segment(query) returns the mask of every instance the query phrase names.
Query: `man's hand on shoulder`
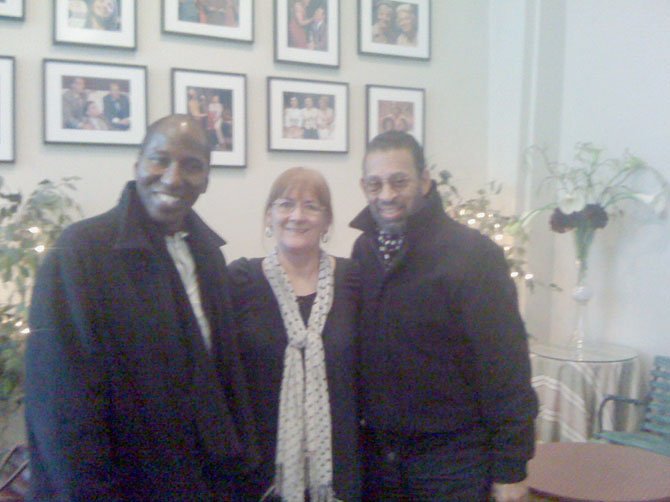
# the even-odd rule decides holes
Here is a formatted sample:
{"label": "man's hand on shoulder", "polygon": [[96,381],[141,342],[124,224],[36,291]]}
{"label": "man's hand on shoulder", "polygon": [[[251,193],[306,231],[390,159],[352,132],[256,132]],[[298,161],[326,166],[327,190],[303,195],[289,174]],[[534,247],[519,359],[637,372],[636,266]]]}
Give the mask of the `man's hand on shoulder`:
{"label": "man's hand on shoulder", "polygon": [[493,500],[497,502],[526,502],[529,500],[528,491],[528,487],[525,480],[520,482],[504,484],[502,483],[493,483],[491,492]]}

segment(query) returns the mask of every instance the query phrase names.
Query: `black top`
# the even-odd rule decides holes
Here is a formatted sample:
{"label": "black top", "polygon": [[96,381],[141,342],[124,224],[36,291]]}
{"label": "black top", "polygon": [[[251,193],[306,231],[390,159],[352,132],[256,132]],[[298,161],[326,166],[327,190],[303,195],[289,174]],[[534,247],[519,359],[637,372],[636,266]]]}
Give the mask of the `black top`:
{"label": "black top", "polygon": [[492,482],[519,482],[525,475],[525,464],[533,452],[533,420],[537,412],[537,400],[530,383],[530,369],[526,332],[518,310],[517,294],[501,248],[475,230],[459,224],[445,214],[434,184],[423,207],[407,220],[405,243],[387,270],[379,257],[376,225],[367,207],[351,224],[364,232],[356,241],[353,253],[361,268],[361,412],[369,427],[404,434],[452,432],[463,428],[478,430],[489,442]]}
{"label": "black top", "polygon": [[314,301],[316,297],[316,292],[308,295],[298,296],[296,297],[299,309],[300,314],[305,326],[307,326],[311,312]]}
{"label": "black top", "polygon": [[[287,337],[278,304],[262,270],[262,258],[250,259],[239,259],[229,265],[233,303],[240,331],[240,352],[248,380],[250,397],[258,426],[262,465],[254,479],[250,479],[247,489],[249,500],[258,500],[273,482],[280,390],[282,378],[284,353],[287,343]],[[334,490],[337,498],[349,501],[360,499],[360,488],[357,434],[357,415],[355,389],[355,342],[359,288],[358,269],[351,260],[336,257],[334,295],[333,304],[322,334],[326,361],[326,368],[331,405]]]}

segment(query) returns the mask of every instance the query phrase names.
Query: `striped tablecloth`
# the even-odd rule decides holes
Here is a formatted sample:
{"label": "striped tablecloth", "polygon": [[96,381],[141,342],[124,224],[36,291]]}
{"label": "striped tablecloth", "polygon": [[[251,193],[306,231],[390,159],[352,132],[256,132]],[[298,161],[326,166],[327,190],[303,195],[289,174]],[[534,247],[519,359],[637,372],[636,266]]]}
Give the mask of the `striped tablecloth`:
{"label": "striped tablecloth", "polygon": [[[534,351],[531,347],[532,383],[540,402],[540,409],[536,424],[537,439],[541,442],[580,442],[587,441],[596,429],[598,408],[605,395],[612,394],[634,397],[639,397],[640,375],[639,362],[637,356],[622,360],[599,361],[585,360],[571,360],[567,357],[545,356],[541,350]],[[609,403],[603,416],[603,427],[607,429],[630,430],[635,427],[638,415],[635,407]]]}

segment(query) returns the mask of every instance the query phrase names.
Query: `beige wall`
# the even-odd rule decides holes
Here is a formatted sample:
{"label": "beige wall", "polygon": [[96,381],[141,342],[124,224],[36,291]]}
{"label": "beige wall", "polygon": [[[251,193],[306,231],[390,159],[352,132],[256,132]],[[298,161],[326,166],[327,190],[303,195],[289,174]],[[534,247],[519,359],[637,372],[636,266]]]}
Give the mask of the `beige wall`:
{"label": "beige wall", "polygon": [[[328,247],[334,254],[347,255],[356,234],[346,226],[364,203],[357,184],[365,134],[365,84],[377,84],[426,88],[426,142],[429,162],[452,171],[458,185],[466,195],[490,178],[505,182],[505,206],[520,211],[537,206],[531,180],[521,172],[521,153],[530,143],[544,144],[568,160],[575,141],[595,141],[618,156],[626,146],[670,177],[668,75],[667,59],[669,6],[668,0],[648,0],[643,8],[628,0],[504,0],[432,0],[432,59],[428,62],[357,55],[357,1],[341,0],[341,64],[339,70],[273,62],[272,0],[255,0],[255,41],[252,45],[160,34],[160,0],[138,0],[139,39],[137,52],[52,45],[51,2],[28,0],[25,22],[0,21],[0,54],[17,57],[17,162],[0,165],[0,173],[15,187],[28,192],[39,179],[75,175],[82,177],[78,198],[89,216],[113,206],[125,180],[131,177],[136,148],[42,144],[42,58],[52,58],[148,65],[149,115],[152,120],[170,112],[170,69],[174,67],[245,73],[248,79],[248,168],[241,170],[214,169],[209,192],[198,202],[197,210],[230,242],[224,251],[229,259],[262,254],[261,207],[271,181],[285,168],[298,164],[322,169],[333,190],[335,206],[335,234]],[[593,250],[592,278],[596,292],[591,313],[594,340],[626,344],[639,350],[648,361],[654,353],[668,354],[667,284],[670,277],[668,220],[623,219],[601,232]],[[266,150],[266,76],[330,80],[350,83],[350,151],[346,154],[273,153]],[[525,315],[531,332],[542,339],[562,342],[568,337],[574,309],[569,294],[574,275],[571,236],[557,236],[537,222],[531,242],[531,265],[542,278],[558,281],[565,289],[560,294],[539,291],[525,298]]]}
{"label": "beige wall", "polygon": [[[0,54],[14,56],[17,64],[17,161],[13,164],[0,164],[0,172],[14,187],[28,192],[39,179],[76,175],[80,177],[78,198],[88,217],[113,206],[125,181],[130,178],[137,148],[84,145],[44,145],[42,138],[42,59],[48,58],[144,65],[148,66],[149,120],[154,120],[171,112],[171,67],[247,74],[248,165],[246,169],[214,168],[208,193],[198,202],[196,209],[229,243],[224,250],[228,259],[263,254],[261,208],[271,181],[285,168],[300,164],[321,169],[332,187],[335,206],[335,230],[328,249],[335,254],[348,255],[356,234],[347,224],[365,202],[358,188],[359,167],[364,147],[365,123],[365,84],[375,84],[426,88],[426,143],[429,162],[461,174],[463,182],[475,185],[485,177],[486,149],[487,0],[441,0],[432,2],[432,57],[429,62],[358,55],[357,50],[357,1],[341,0],[341,61],[338,69],[273,62],[272,0],[255,0],[255,39],[253,44],[162,34],[160,0],[138,0],[138,47],[135,52],[89,47],[56,45],[52,44],[52,4],[43,0],[26,0],[26,19],[22,22],[0,21]],[[266,77],[270,76],[337,81],[349,83],[350,119],[349,154],[279,153],[266,151]]]}

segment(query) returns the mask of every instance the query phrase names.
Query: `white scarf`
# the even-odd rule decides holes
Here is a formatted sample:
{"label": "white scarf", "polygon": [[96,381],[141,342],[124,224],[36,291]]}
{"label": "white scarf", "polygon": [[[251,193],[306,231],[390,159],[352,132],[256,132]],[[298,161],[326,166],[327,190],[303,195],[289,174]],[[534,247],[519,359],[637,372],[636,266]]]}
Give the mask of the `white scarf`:
{"label": "white scarf", "polygon": [[308,487],[312,502],[325,502],[334,500],[330,401],[326,373],[325,356],[321,335],[333,302],[334,280],[330,257],[325,253],[321,252],[316,296],[306,328],[300,313],[296,296],[285,272],[280,265],[276,249],[263,262],[263,271],[277,299],[288,339],[284,355],[284,365],[280,396],[274,491],[282,500],[290,502],[303,502]]}

